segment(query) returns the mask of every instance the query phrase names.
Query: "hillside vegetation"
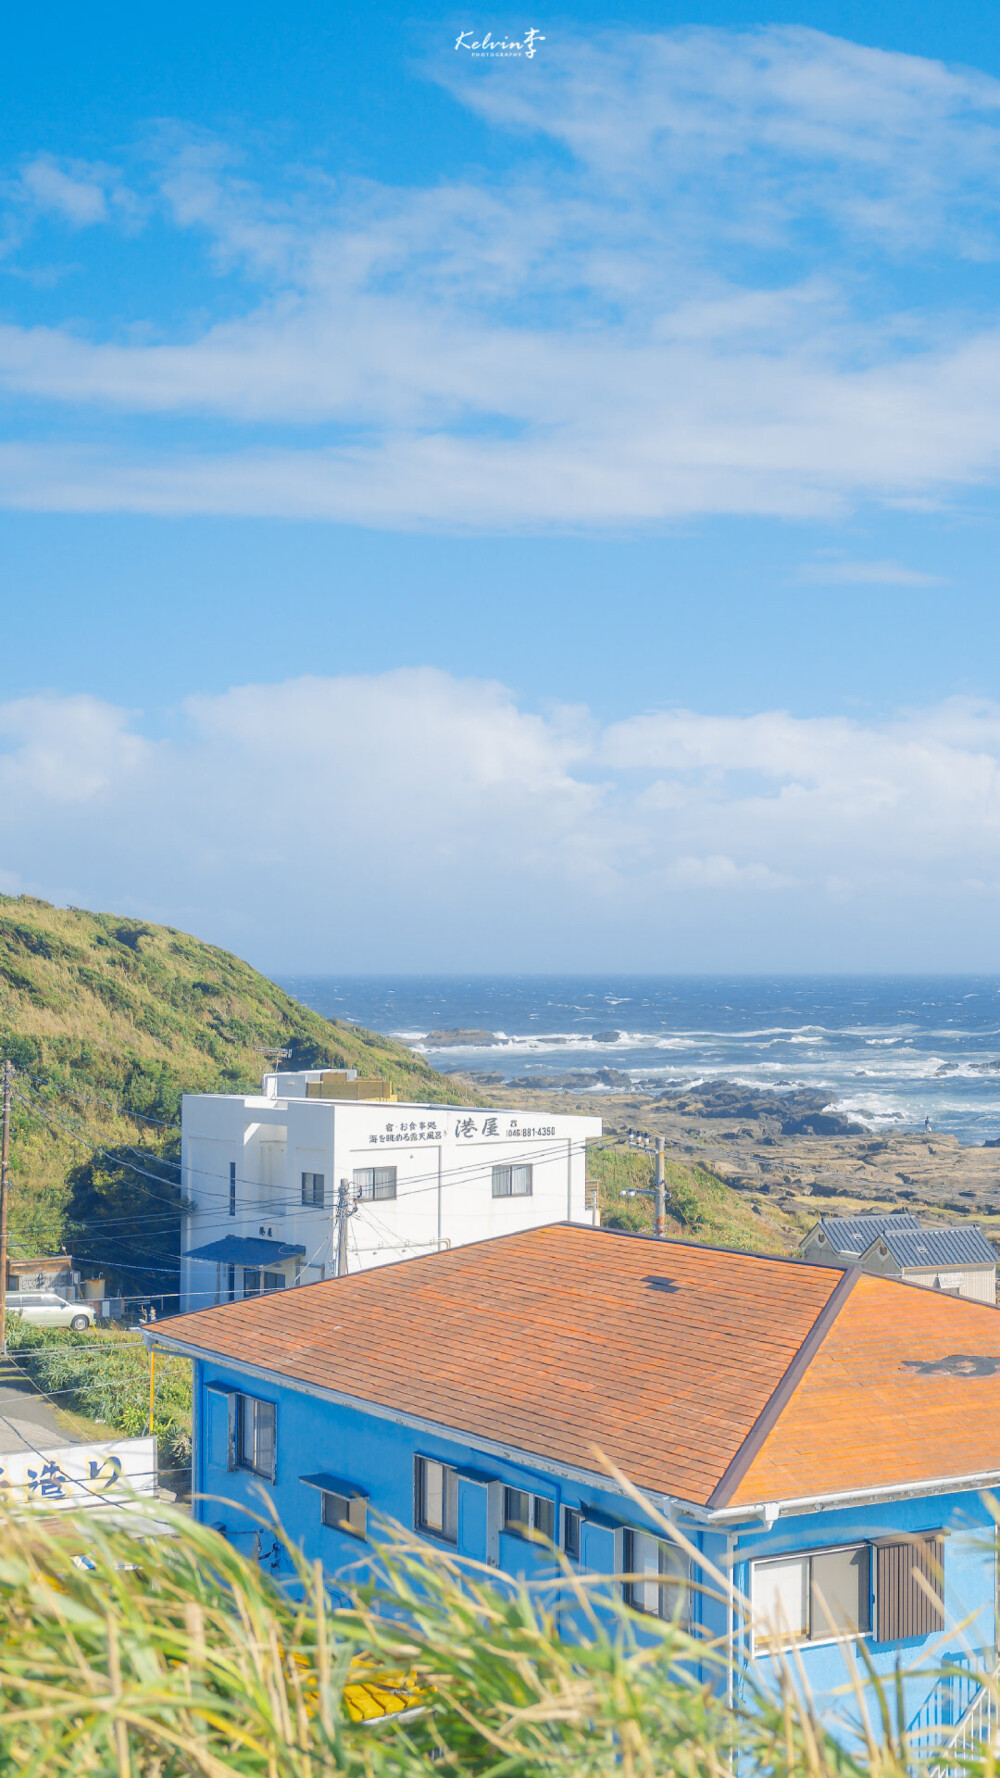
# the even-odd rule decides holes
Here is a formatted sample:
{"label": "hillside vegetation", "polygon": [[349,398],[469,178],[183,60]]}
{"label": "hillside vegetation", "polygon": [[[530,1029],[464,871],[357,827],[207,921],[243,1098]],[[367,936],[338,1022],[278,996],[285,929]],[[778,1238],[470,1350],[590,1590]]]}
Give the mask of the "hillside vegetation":
{"label": "hillside vegetation", "polygon": [[[736,1192],[707,1167],[665,1160],[667,1237],[745,1250],[778,1253],[791,1252],[803,1233],[796,1221],[775,1208]],[[593,1147],[588,1156],[588,1179],[597,1186],[602,1225],[650,1235],[654,1227],[654,1160],[651,1152],[623,1147]]]}
{"label": "hillside vegetation", "polygon": [[439,1102],[463,1096],[421,1058],[384,1036],[322,1016],[300,1004],[233,954],[169,927],[112,914],[58,908],[30,897],[0,897],[0,1057],[9,1056],[16,1066],[10,1216],[12,1253],[50,1251],[64,1244],[129,1289],[169,1290],[176,1265],[180,1096],[185,1091],[253,1091],[267,1065],[262,1050],[279,1046],[291,1052],[285,1067],[345,1067],[390,1078],[402,1097]]}

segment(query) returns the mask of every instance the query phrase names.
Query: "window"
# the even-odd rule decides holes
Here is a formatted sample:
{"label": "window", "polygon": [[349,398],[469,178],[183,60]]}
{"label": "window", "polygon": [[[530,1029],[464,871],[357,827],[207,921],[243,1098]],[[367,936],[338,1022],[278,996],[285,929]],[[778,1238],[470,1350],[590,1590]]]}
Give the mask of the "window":
{"label": "window", "polygon": [[876,1545],[875,1579],[876,1607],[875,1633],[880,1642],[895,1641],[934,1633],[944,1628],[943,1589],[944,1540],[938,1533],[930,1536],[891,1540]]}
{"label": "window", "polygon": [[282,1289],[286,1287],[286,1279],[283,1273],[271,1271],[264,1271],[262,1275],[262,1288],[264,1292]]}
{"label": "window", "polygon": [[276,1407],[274,1403],[239,1393],[236,1398],[236,1457],[237,1467],[251,1471],[271,1481],[275,1480],[276,1434]]}
{"label": "window", "polygon": [[243,1292],[244,1298],[258,1296],[261,1292],[261,1273],[259,1268],[250,1268],[244,1267],[243,1274]]}
{"label": "window", "polygon": [[870,1626],[869,1546],[865,1544],[825,1550],[769,1562],[755,1562],[752,1574],[752,1597],[755,1650],[764,1652],[798,1641],[826,1641],[841,1637],[868,1633]]}
{"label": "window", "polygon": [[626,1572],[637,1577],[625,1584],[625,1601],[637,1610],[669,1620],[678,1615],[683,1604],[687,1577],[687,1558],[677,1546],[640,1530],[627,1530],[625,1537],[624,1561]]}
{"label": "window", "polygon": [[581,1527],[582,1515],[579,1510],[566,1507],[563,1510],[563,1547],[565,1555],[572,1560],[579,1560],[581,1548]]}
{"label": "window", "polygon": [[324,1489],[321,1493],[321,1521],[323,1525],[349,1533],[364,1541],[367,1537],[367,1501],[362,1495],[351,1495]]}
{"label": "window", "polygon": [[303,1206],[323,1208],[325,1200],[325,1178],[323,1174],[312,1172],[302,1172],[301,1177],[301,1201]]}
{"label": "window", "polygon": [[492,1198],[532,1196],[532,1166],[528,1164],[514,1164],[512,1165],[495,1165],[492,1169]]}
{"label": "window", "polygon": [[555,1523],[555,1503],[546,1497],[534,1495],[529,1492],[505,1486],[504,1495],[504,1530],[521,1536],[533,1532],[549,1541],[554,1541]]}
{"label": "window", "polygon": [[417,1527],[430,1532],[451,1543],[457,1543],[458,1527],[458,1475],[455,1469],[434,1460],[417,1457],[415,1472],[415,1515]]}
{"label": "window", "polygon": [[395,1199],[397,1195],[397,1169],[393,1167],[370,1168],[354,1169],[353,1182],[360,1200],[365,1201],[374,1201]]}
{"label": "window", "polygon": [[236,1170],[236,1162],[230,1162],[229,1167],[229,1215],[235,1218],[237,1211]]}
{"label": "window", "polygon": [[230,1302],[235,1301],[236,1291],[236,1269],[235,1265],[228,1265],[227,1270],[226,1299]]}

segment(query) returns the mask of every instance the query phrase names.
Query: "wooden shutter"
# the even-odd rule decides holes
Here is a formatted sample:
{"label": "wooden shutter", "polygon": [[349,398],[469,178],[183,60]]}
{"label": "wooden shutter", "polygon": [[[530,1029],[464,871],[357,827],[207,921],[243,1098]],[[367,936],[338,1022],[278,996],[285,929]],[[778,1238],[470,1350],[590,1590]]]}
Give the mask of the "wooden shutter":
{"label": "wooden shutter", "polygon": [[876,1637],[881,1643],[934,1634],[944,1626],[943,1584],[944,1538],[939,1533],[925,1536],[887,1540],[877,1545],[876,1579]]}

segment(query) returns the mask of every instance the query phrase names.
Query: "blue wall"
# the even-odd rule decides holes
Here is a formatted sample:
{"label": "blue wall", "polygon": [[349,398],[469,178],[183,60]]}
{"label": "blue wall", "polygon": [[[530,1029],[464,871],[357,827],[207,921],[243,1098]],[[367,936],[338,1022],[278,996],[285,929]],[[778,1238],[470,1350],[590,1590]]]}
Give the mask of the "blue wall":
{"label": "blue wall", "polygon": [[[226,1450],[207,1402],[220,1400],[207,1386],[242,1390],[277,1405],[276,1479],[265,1488],[287,1533],[309,1559],[321,1558],[331,1579],[355,1580],[368,1572],[379,1531],[374,1523],[372,1545],[320,1523],[320,1493],[299,1478],[324,1471],[368,1494],[370,1514],[412,1528],[414,1455],[430,1456],[468,1473],[460,1492],[458,1554],[485,1559],[485,1482],[487,1477],[552,1499],[558,1524],[561,1505],[584,1509],[592,1523],[585,1528],[584,1565],[594,1572],[615,1572],[615,1527],[644,1524],[640,1510],[619,1495],[481,1453],[470,1446],[282,1387],[246,1379],[237,1369],[205,1363],[196,1365],[194,1465],[195,1515],[220,1528],[240,1548],[278,1570],[274,1540],[256,1529],[250,1515],[262,1514],[261,1483],[250,1473],[226,1468]],[[781,1518],[768,1530],[760,1522],[723,1530],[678,1520],[680,1527],[709,1563],[732,1574],[738,1591],[749,1593],[751,1560],[902,1533],[945,1530],[945,1616],[950,1633],[887,1645],[862,1638],[876,1672],[892,1680],[899,1662],[907,1675],[904,1693],[905,1727],[938,1726],[954,1722],[969,1700],[970,1684],[942,1684],[930,1670],[948,1662],[970,1670],[991,1664],[996,1640],[993,1519],[979,1495],[964,1493]],[[835,1715],[854,1720],[854,1703],[834,1696],[848,1681],[844,1642],[800,1645],[797,1655],[812,1693]],[[500,1532],[499,1570],[532,1579],[557,1574],[545,1551],[512,1534]],[[693,1622],[707,1635],[724,1636],[729,1630],[729,1608],[717,1598],[697,1594],[692,1601]],[[736,1639],[740,1664],[746,1670],[752,1655],[749,1632],[741,1626]],[[777,1657],[761,1657],[755,1668],[765,1683],[777,1671]]]}

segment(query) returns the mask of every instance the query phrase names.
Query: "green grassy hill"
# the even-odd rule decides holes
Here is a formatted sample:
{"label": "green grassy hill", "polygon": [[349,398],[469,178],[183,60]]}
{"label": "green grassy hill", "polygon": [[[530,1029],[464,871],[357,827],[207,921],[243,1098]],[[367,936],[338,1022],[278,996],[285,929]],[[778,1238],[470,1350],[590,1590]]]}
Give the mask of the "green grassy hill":
{"label": "green grassy hill", "polygon": [[390,1078],[402,1097],[439,1102],[464,1096],[425,1062],[388,1038],[320,1015],[302,1006],[236,956],[175,929],[111,914],[57,908],[29,897],[0,897],[0,1057],[9,1056],[17,1068],[10,1215],[12,1252],[50,1251],[64,1244],[114,1276],[114,1257],[131,1268],[118,1274],[119,1285],[162,1290],[176,1254],[179,1096],[185,1091],[252,1091],[259,1087],[265,1048],[280,1046],[292,1052],[286,1067],[349,1067]]}
{"label": "green grassy hill", "polygon": [[[759,1252],[792,1253],[804,1231],[802,1219],[796,1220],[761,1198],[737,1193],[703,1165],[690,1166],[669,1158],[665,1164],[667,1192],[667,1233],[670,1238]],[[650,1235],[654,1226],[653,1184],[654,1164],[651,1153],[613,1146],[594,1147],[588,1155],[588,1179],[597,1189],[603,1225]]]}

